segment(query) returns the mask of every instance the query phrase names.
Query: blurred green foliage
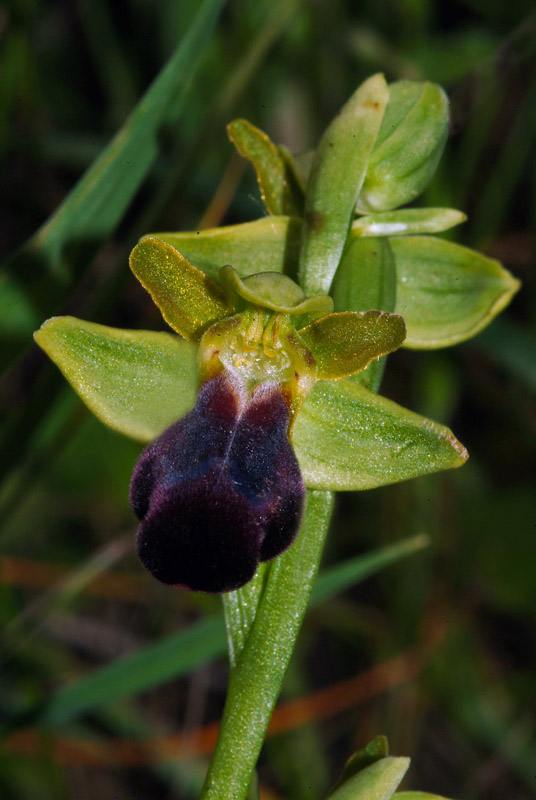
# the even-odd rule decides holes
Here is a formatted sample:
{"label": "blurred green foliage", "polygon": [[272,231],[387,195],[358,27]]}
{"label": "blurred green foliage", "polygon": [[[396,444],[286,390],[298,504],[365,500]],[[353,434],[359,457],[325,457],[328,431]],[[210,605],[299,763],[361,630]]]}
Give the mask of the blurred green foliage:
{"label": "blurred green foliage", "polygon": [[[54,732],[65,742],[91,738],[110,759],[85,763],[72,748],[58,748],[43,711],[55,691],[128,653],[153,646],[218,610],[217,599],[160,587],[142,573],[129,545],[136,527],[127,503],[128,481],[139,447],[97,423],[25,335],[35,315],[67,313],[123,328],[162,328],[160,317],[127,268],[128,251],[147,230],[183,230],[255,219],[263,213],[252,168],[239,168],[224,129],[231,118],[244,116],[294,153],[311,149],[332,115],[366,76],[381,69],[389,80],[422,79],[441,82],[450,98],[452,124],[443,159],[421,205],[459,207],[469,221],[446,236],[501,260],[524,286],[502,318],[468,344],[439,352],[400,351],[389,358],[382,391],[403,405],[451,426],[472,457],[462,470],[358,494],[340,495],[324,561],[326,569],[369,550],[425,532],[432,545],[375,576],[314,608],[307,618],[284,690],[285,701],[340,682],[399,654],[413,653],[420,668],[386,692],[370,690],[339,713],[272,737],[260,766],[261,785],[294,800],[322,797],[350,753],[381,732],[388,734],[392,752],[413,756],[407,787],[470,800],[534,797],[535,722],[530,713],[536,651],[535,541],[536,383],[534,237],[536,218],[536,171],[529,155],[536,131],[536,19],[531,1],[467,0],[446,4],[430,0],[367,0],[358,4],[336,0],[229,0],[216,20],[218,3],[204,4],[202,22],[196,0],[48,3],[14,0],[0,14],[1,245],[6,265],[0,288],[11,312],[3,314],[0,453],[2,536],[0,611],[2,628],[0,700],[8,747],[0,761],[0,796],[8,798],[148,798],[160,793],[187,800],[197,793],[206,763],[178,750],[175,762],[114,762],[113,741],[190,732],[219,718],[225,690],[225,660],[58,725]],[[61,250],[60,269],[47,277],[29,242],[112,138],[177,46],[199,36],[177,75],[182,101],[164,109],[145,170],[120,172],[124,212],[118,215],[113,184],[103,227],[87,239],[81,215],[76,237]]]}

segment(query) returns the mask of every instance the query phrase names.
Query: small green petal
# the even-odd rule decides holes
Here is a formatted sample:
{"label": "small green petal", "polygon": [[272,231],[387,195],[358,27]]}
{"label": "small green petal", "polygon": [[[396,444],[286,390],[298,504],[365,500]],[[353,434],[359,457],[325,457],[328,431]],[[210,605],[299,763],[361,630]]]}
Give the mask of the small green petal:
{"label": "small green petal", "polygon": [[366,174],[370,155],[378,134],[389,95],[384,77],[380,73],[370,78],[359,87],[327,128],[315,153],[306,192],[302,248],[300,252],[300,283],[308,295],[328,293],[343,250],[354,214],[356,202]]}
{"label": "small green petal", "polygon": [[410,763],[410,758],[388,756],[378,760],[351,777],[331,794],[327,800],[390,800],[406,773]]}
{"label": "small green petal", "polygon": [[287,164],[275,145],[265,133],[244,119],[238,119],[231,122],[227,127],[228,136],[236,148],[239,154],[250,161],[255,169],[262,199],[269,214],[276,215],[301,215],[303,204],[298,196],[293,191],[293,184],[287,168]]}
{"label": "small green petal", "polygon": [[276,272],[269,272],[252,275],[241,279],[234,267],[227,265],[220,270],[220,281],[229,294],[240,297],[248,303],[272,310],[278,313],[303,317],[309,320],[330,313],[333,309],[333,299],[326,295],[318,295],[312,298],[306,298],[301,288],[287,276]]}
{"label": "small green petal", "polygon": [[200,270],[190,264],[183,255],[170,245],[154,237],[144,237],[133,250],[130,256],[130,267],[138,279],[151,295],[167,323],[176,331],[188,339],[198,339],[207,328],[218,320],[233,313],[234,309],[226,299],[220,287]]}
{"label": "small green petal", "polygon": [[361,237],[376,236],[393,236],[424,233],[436,233],[446,230],[467,220],[466,214],[454,209],[444,208],[425,208],[421,209],[407,209],[382,212],[358,218],[352,225],[352,232]]}
{"label": "small green petal", "polygon": [[319,378],[336,379],[349,376],[363,370],[374,360],[399,348],[405,337],[405,324],[401,316],[373,310],[365,312],[344,312],[329,315],[315,321],[299,332],[300,337],[317,362]]}
{"label": "small green petal", "polygon": [[301,237],[301,218],[282,216],[268,216],[252,222],[235,225],[190,232],[173,232],[155,233],[151,235],[166,242],[178,250],[192,264],[213,278],[217,278],[220,268],[227,264],[231,264],[241,276],[269,271],[284,272],[291,275],[296,274]]}
{"label": "small green petal", "polygon": [[484,328],[509,302],[520,286],[519,282],[496,261],[468,248],[430,236],[410,236],[390,239],[390,243],[396,260],[397,280],[396,312],[404,316],[407,328],[406,348],[437,348],[452,345],[468,339]]}
{"label": "small green petal", "polygon": [[155,332],[121,330],[69,317],[57,317],[47,320],[34,335],[36,342],[56,364],[90,410],[104,423],[119,432],[143,442],[152,440],[194,405],[197,386],[196,346],[172,334]]}
{"label": "small green petal", "polygon": [[375,394],[350,381],[318,381],[297,416],[292,433],[293,444],[306,485],[310,487],[334,490],[358,490],[367,489],[462,465],[468,457],[467,452],[449,429],[410,411],[385,398]]}

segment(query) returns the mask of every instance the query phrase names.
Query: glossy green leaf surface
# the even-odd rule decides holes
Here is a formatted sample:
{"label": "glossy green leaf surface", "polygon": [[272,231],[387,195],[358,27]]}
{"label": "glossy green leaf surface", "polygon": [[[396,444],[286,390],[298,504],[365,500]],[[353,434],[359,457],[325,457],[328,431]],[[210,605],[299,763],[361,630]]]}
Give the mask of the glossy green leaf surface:
{"label": "glossy green leaf surface", "polygon": [[306,192],[302,246],[300,253],[300,283],[308,295],[328,293],[343,251],[350,226],[353,219],[356,202],[366,174],[370,155],[378,134],[388,99],[388,89],[383,75],[377,74],[365,81],[354,93],[328,127],[321,139],[314,156]]}
{"label": "glossy green leaf surface", "polygon": [[411,202],[424,190],[435,172],[447,138],[449,117],[447,96],[439,86],[431,83],[402,80],[389,85],[389,100],[357,204],[357,210],[363,212],[386,211]]}
{"label": "glossy green leaf surface", "polygon": [[396,262],[397,276],[396,312],[402,315],[406,321],[407,335],[405,346],[416,348],[437,348],[455,344],[470,338],[485,327],[508,303],[520,286],[519,282],[496,261],[468,248],[430,236],[409,236],[390,239]]}
{"label": "glossy green leaf surface", "polygon": [[130,267],[138,279],[148,291],[168,324],[176,331],[188,339],[198,339],[207,328],[220,319],[233,313],[234,309],[225,296],[221,288],[203,272],[190,264],[183,255],[172,246],[154,237],[144,237],[133,250],[130,256]]}
{"label": "glossy green leaf surface", "polygon": [[[333,283],[332,292],[336,311],[362,311],[373,309],[390,312],[395,311],[396,289],[396,267],[389,241],[385,238],[364,238],[351,234]],[[378,391],[387,359],[383,357],[377,361],[373,361],[366,369],[351,378],[372,391]]]}
{"label": "glossy green leaf surface", "polygon": [[88,407],[101,421],[121,433],[144,442],[152,440],[193,406],[197,387],[196,347],[172,334],[146,331],[121,330],[69,317],[57,317],[49,319],[34,335],[35,340],[60,369],[66,378]]}
{"label": "glossy green leaf surface", "polygon": [[373,360],[393,351],[400,347],[405,337],[405,325],[402,317],[384,312],[374,310],[365,312],[342,312],[328,315],[313,322],[299,332],[300,337],[313,355],[318,365],[318,378],[336,379],[349,376],[366,368]]}
{"label": "glossy green leaf surface", "polygon": [[410,762],[410,758],[387,756],[371,764],[351,777],[342,785],[329,795],[328,800],[390,800],[407,771]]}
{"label": "glossy green leaf surface", "polygon": [[306,486],[336,490],[358,490],[367,489],[462,465],[467,458],[467,452],[449,429],[410,411],[346,379],[338,382],[319,381],[304,403],[295,421],[291,437]]}
{"label": "glossy green leaf surface", "polygon": [[269,214],[276,215],[287,215],[292,216],[301,214],[302,208],[299,197],[295,196],[293,192],[293,185],[290,180],[287,164],[277,148],[266,134],[246,120],[242,119],[237,119],[228,124],[227,129],[228,134],[239,154],[250,161],[255,169],[262,199]]}
{"label": "glossy green leaf surface", "polygon": [[[19,310],[14,320],[18,345],[10,341],[10,351],[26,347],[34,329],[48,316],[61,306],[61,300],[100,245],[115,229],[161,150],[159,141],[164,127],[176,124],[183,110],[184,101],[200,62],[203,47],[210,38],[223,5],[223,0],[204,0],[194,20],[163,69],[135,107],[123,126],[70,192],[60,206],[39,230],[4,266],[4,290],[0,295],[0,318],[11,317],[10,305],[15,302]],[[6,335],[13,338],[13,330],[6,330]]]}
{"label": "glossy green leaf surface", "polygon": [[268,216],[255,221],[242,224],[191,232],[164,232],[151,235],[175,247],[195,266],[213,278],[217,278],[221,267],[230,264],[242,276],[268,271],[285,272],[291,276],[295,275],[298,258],[302,223],[301,219],[287,216]]}
{"label": "glossy green leaf surface", "polygon": [[434,233],[444,231],[465,221],[467,217],[463,212],[447,208],[422,208],[380,212],[358,218],[352,225],[352,232],[360,236],[394,236],[411,234]]}

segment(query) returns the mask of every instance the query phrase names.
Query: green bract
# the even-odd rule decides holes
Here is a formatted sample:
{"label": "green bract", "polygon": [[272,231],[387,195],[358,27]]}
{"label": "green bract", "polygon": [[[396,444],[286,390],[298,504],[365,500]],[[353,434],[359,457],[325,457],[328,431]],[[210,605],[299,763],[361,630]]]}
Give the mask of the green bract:
{"label": "green bract", "polygon": [[382,75],[375,75],[359,87],[325,131],[312,162],[306,193],[302,243],[299,266],[300,282],[307,294],[319,294],[328,292],[345,244],[358,196],[364,181],[371,153],[376,141],[389,95],[387,86]]}
{"label": "green bract", "polygon": [[389,100],[368,166],[362,189],[357,202],[357,210],[363,212],[386,211],[411,202],[425,189],[433,176],[441,156],[448,132],[448,100],[443,90],[435,84],[410,81],[400,81],[389,85]]}

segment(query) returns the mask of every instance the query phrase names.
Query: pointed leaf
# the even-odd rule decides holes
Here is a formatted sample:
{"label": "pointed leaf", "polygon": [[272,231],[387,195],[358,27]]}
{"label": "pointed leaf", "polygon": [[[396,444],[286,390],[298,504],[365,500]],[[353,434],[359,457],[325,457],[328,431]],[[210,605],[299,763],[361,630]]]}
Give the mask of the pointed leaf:
{"label": "pointed leaf", "polygon": [[232,265],[242,277],[260,272],[272,271],[285,272],[291,276],[296,274],[301,234],[301,219],[287,216],[268,216],[252,222],[223,227],[190,232],[168,232],[150,234],[174,247],[192,264],[213,278],[217,278],[220,268],[228,264]]}
{"label": "pointed leaf", "polygon": [[402,757],[391,757],[387,756],[370,765],[351,777],[332,794],[330,794],[328,800],[391,800],[396,789],[402,780],[409,766],[410,759]]}
{"label": "pointed leaf", "polygon": [[348,376],[365,369],[372,361],[399,348],[405,337],[405,324],[401,316],[373,310],[365,312],[344,312],[328,315],[313,322],[305,328],[299,331],[300,338],[312,353],[318,365],[318,378],[334,379]]}
{"label": "pointed leaf", "polygon": [[407,330],[405,346],[416,348],[437,348],[455,344],[471,337],[481,330],[508,304],[521,284],[496,261],[468,248],[430,236],[409,236],[390,239],[396,262],[397,276],[396,311],[405,318]]}
{"label": "pointed leaf", "polygon": [[[370,309],[393,312],[395,308],[396,288],[396,266],[389,242],[386,238],[362,238],[352,233],[350,237],[334,280],[332,292],[336,311],[364,311]],[[363,371],[351,378],[376,393],[379,389],[387,358],[383,357],[377,361],[374,361]]]}
{"label": "pointed leaf", "polygon": [[463,212],[447,208],[423,208],[421,209],[407,209],[392,211],[380,212],[356,219],[352,225],[352,232],[359,236],[394,236],[412,234],[441,232],[466,221],[467,217]]}
{"label": "pointed leaf", "polygon": [[433,176],[442,153],[448,132],[449,113],[448,98],[440,86],[433,83],[402,80],[389,85],[389,99],[379,134],[372,153],[361,193],[357,203],[357,210],[363,212],[386,211],[410,202],[424,190]]}
{"label": "pointed leaf", "polygon": [[262,199],[269,214],[278,215],[298,215],[302,213],[303,204],[297,194],[293,191],[294,181],[288,170],[286,162],[274,144],[265,133],[244,119],[238,119],[231,122],[227,127],[228,136],[235,146],[239,154],[250,161],[255,169]]}
{"label": "pointed leaf", "polygon": [[347,380],[336,382],[318,381],[297,416],[292,432],[292,440],[305,483],[310,487],[337,490],[355,490],[368,489],[445,469],[458,467],[469,457],[465,449],[448,428],[412,412]]}
{"label": "pointed leaf", "polygon": [[233,313],[234,309],[229,303],[220,287],[200,270],[193,266],[173,246],[153,237],[144,237],[133,250],[130,256],[130,267],[138,279],[151,295],[166,321],[173,329],[188,339],[198,339],[209,326],[220,319]]}
{"label": "pointed leaf", "polygon": [[364,180],[370,156],[379,131],[388,97],[388,92],[384,77],[380,73],[370,78],[359,87],[325,131],[314,157],[306,193],[302,247],[300,253],[300,283],[308,295],[323,293],[327,294],[342,254],[353,217],[357,198]]}
{"label": "pointed leaf", "polygon": [[196,347],[172,334],[144,331],[133,331],[111,328],[71,317],[56,317],[46,321],[34,335],[35,340],[56,364],[81,398],[100,420],[121,433],[141,441],[150,441],[191,408],[195,400],[197,381]]}

